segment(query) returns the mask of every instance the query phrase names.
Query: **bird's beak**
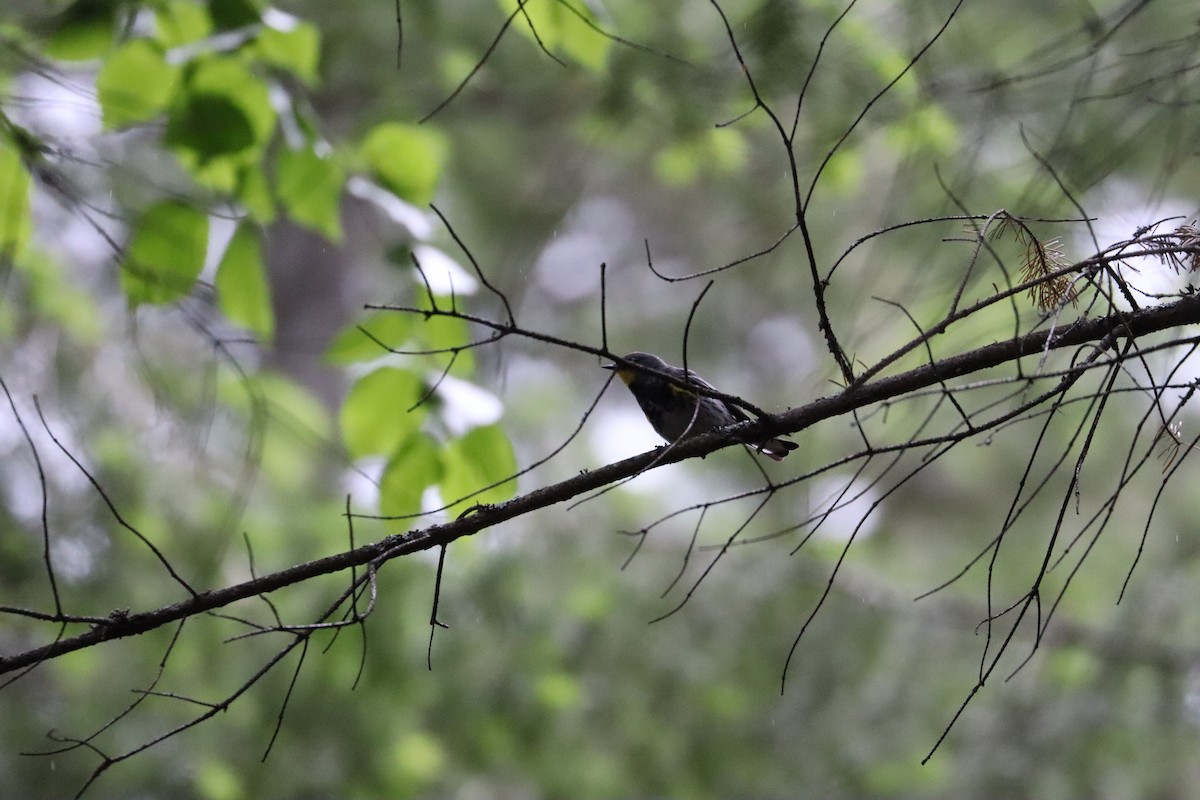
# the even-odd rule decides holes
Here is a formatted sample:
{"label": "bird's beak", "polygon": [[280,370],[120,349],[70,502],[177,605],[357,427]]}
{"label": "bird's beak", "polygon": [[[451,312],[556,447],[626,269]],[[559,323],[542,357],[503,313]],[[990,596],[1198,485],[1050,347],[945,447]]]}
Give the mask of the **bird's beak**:
{"label": "bird's beak", "polygon": [[616,363],[601,366],[603,369],[613,371],[628,386],[635,377],[634,372],[628,368]]}

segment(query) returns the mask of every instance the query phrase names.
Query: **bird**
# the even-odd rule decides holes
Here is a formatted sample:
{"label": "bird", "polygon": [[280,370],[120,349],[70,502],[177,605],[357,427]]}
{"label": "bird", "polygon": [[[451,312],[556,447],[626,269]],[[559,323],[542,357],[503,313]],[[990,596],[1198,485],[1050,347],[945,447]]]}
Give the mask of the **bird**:
{"label": "bird", "polygon": [[[673,366],[653,354],[633,351],[621,359],[633,366],[617,363],[602,366],[617,373],[627,386],[655,431],[670,443],[751,419],[742,409],[717,398],[693,392],[654,373],[660,374],[716,392],[714,387],[693,372]],[[743,442],[779,462],[799,446],[795,443],[775,436],[761,442]]]}

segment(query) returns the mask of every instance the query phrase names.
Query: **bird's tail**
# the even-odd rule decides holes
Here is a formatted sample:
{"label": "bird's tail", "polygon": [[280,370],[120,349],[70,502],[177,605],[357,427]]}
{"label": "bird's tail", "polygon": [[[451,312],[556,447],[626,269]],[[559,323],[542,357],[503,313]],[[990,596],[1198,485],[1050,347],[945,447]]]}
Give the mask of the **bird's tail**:
{"label": "bird's tail", "polygon": [[780,438],[774,438],[755,445],[756,449],[760,452],[776,461],[781,461],[793,450],[799,448],[796,443]]}

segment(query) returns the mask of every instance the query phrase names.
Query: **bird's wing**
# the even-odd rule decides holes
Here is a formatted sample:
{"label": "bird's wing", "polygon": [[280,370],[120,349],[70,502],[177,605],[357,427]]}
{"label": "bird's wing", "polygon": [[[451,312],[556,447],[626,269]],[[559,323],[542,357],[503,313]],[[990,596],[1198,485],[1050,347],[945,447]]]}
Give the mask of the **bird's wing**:
{"label": "bird's wing", "polygon": [[[738,406],[722,401],[737,422],[749,421],[750,417]],[[713,385],[694,373],[689,371],[688,379],[698,385],[715,392],[719,391]]]}
{"label": "bird's wing", "polygon": [[735,419],[740,422],[749,421],[750,417],[739,406],[726,402],[725,405]]}

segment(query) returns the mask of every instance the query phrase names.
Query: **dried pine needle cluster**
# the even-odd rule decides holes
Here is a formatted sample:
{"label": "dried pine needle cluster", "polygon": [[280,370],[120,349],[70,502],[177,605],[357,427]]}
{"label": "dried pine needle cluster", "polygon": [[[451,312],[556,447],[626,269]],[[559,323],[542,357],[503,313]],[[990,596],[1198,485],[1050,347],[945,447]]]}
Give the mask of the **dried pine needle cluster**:
{"label": "dried pine needle cluster", "polygon": [[1032,302],[1042,311],[1050,311],[1070,302],[1073,306],[1077,300],[1077,293],[1069,274],[1062,271],[1071,264],[1065,257],[1058,239],[1051,239],[1044,242],[1038,239],[1024,222],[1005,212],[1000,212],[995,218],[997,223],[989,232],[989,236],[998,236],[1010,229],[1025,251],[1021,269],[1021,282],[1031,284],[1029,291]]}
{"label": "dried pine needle cluster", "polygon": [[1200,269],[1200,224],[1194,221],[1177,228],[1167,237],[1175,249],[1163,253],[1160,257],[1164,263],[1179,272],[1183,271],[1194,272]]}

